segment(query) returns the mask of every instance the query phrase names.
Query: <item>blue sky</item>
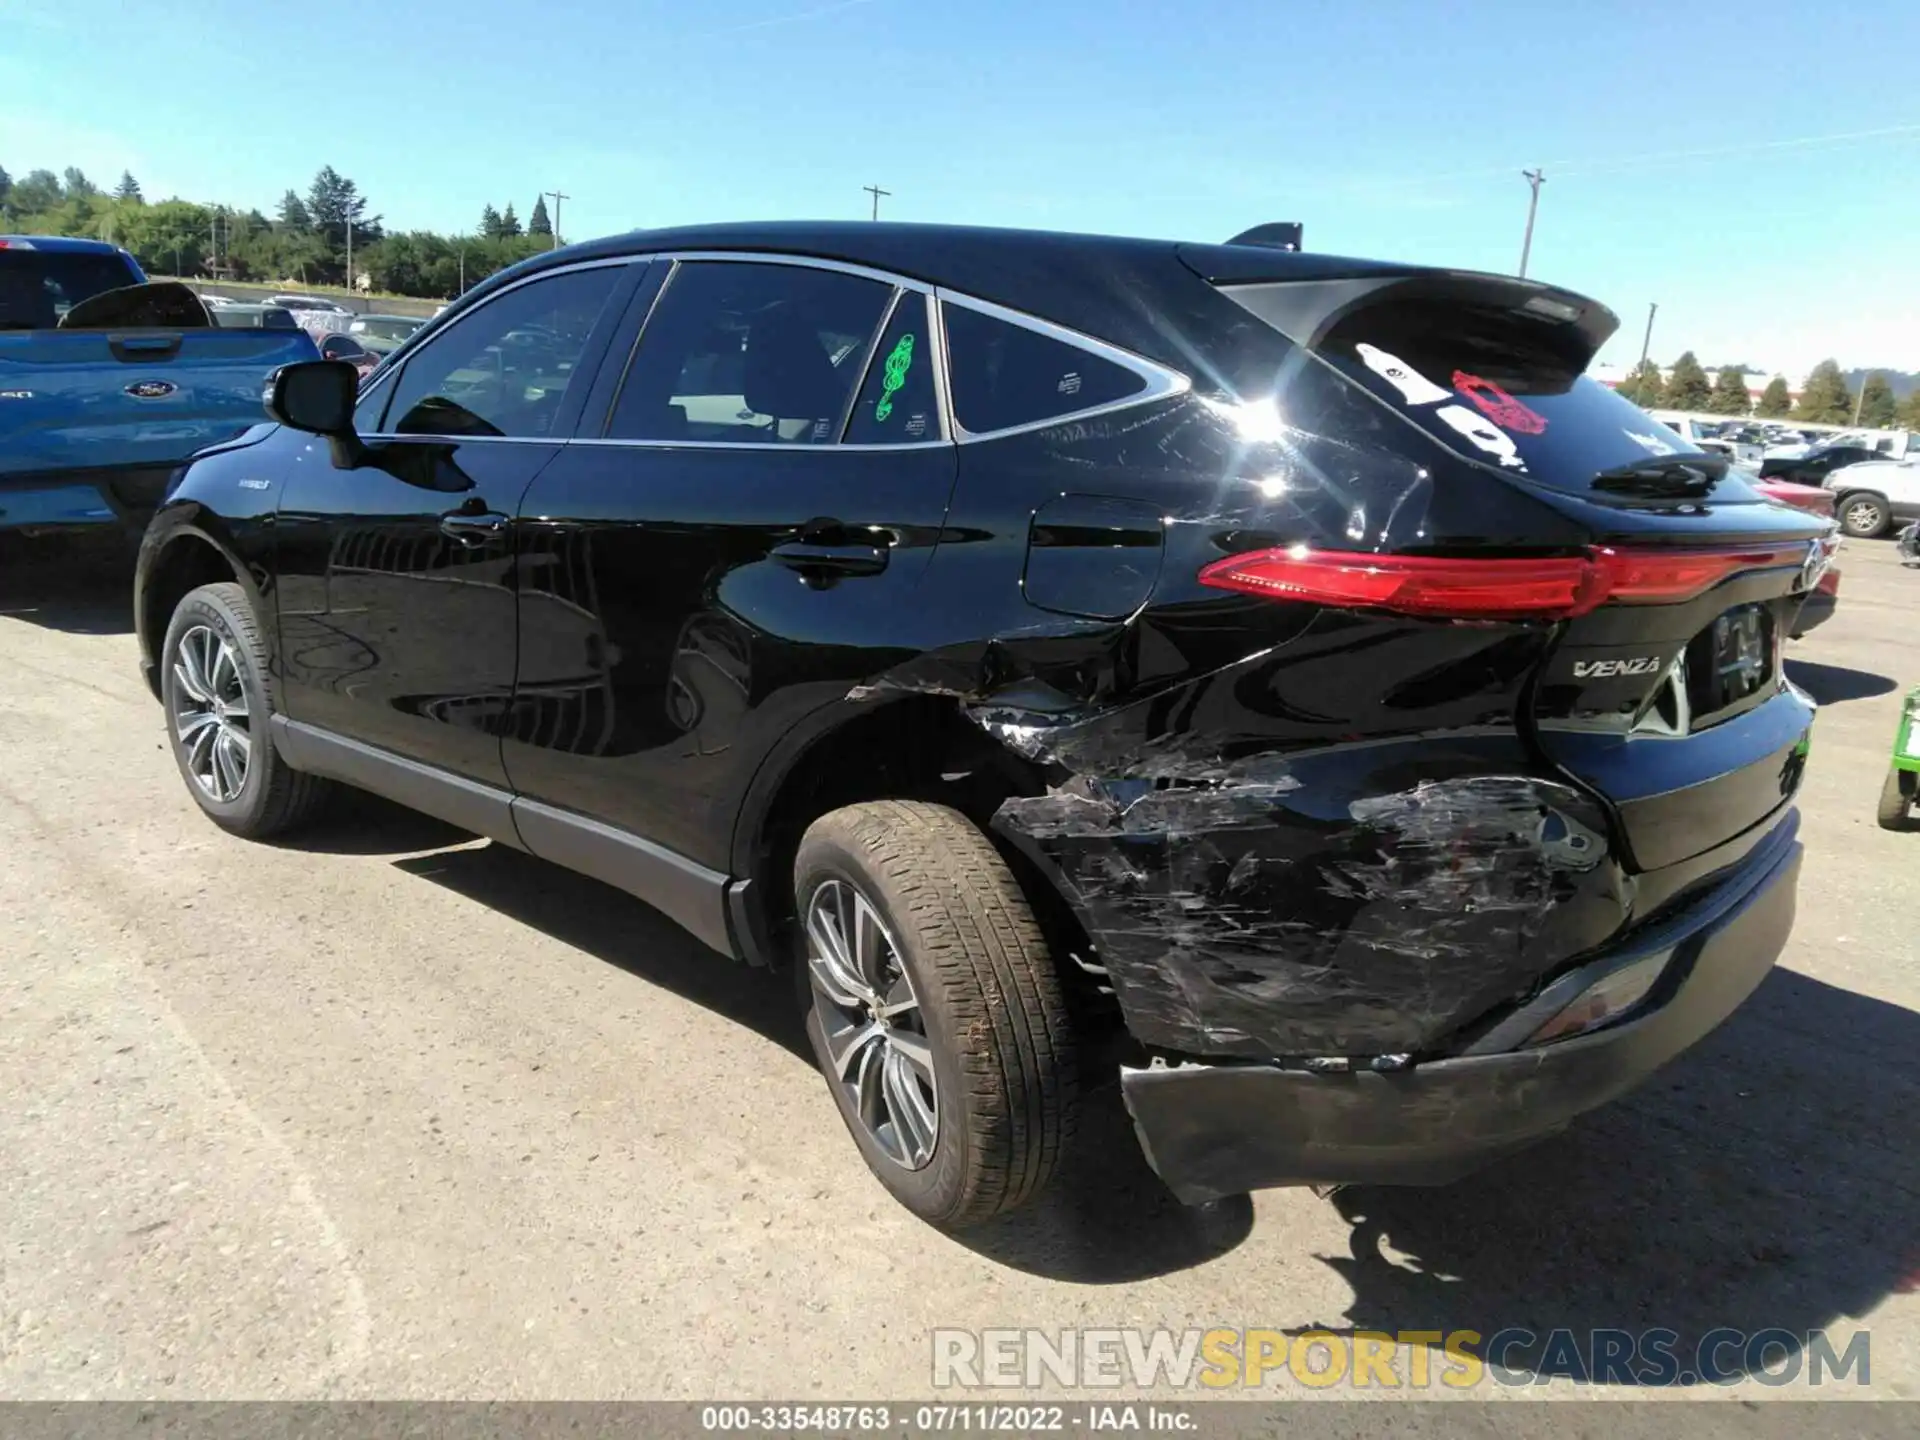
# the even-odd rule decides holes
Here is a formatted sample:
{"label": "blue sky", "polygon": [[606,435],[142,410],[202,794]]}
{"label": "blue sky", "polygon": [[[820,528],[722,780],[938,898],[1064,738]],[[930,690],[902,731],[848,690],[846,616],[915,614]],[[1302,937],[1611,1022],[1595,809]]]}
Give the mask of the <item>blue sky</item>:
{"label": "blue sky", "polygon": [[334,0],[310,6],[218,0],[141,11],[103,0],[0,0],[0,162],[13,174],[76,163],[104,185],[131,168],[147,193],[270,207],[328,163],[357,181],[390,227],[467,228],[485,203],[515,202],[523,219],[539,190],[563,189],[567,238],[701,219],[865,215],[870,182],[890,189],[883,216],[1220,239],[1261,220],[1301,219],[1311,249],[1503,270],[1516,266],[1528,195],[1521,168],[1546,167],[1531,273],[1604,298],[1625,321],[1603,360],[1635,359],[1648,301],[1660,302],[1653,351],[1801,371],[1817,358],[1920,370],[1920,5],[1904,0],[1815,5],[1777,0],[1426,0],[1216,0],[1181,5],[1082,0],[978,0],[940,7],[901,0],[566,0],[552,8],[495,0]]}

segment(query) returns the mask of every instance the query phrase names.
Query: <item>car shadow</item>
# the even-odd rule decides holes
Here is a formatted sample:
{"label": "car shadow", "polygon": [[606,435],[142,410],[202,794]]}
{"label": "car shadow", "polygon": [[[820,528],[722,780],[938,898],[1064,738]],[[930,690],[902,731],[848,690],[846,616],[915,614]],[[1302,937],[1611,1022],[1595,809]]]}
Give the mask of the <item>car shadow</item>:
{"label": "car shadow", "polygon": [[1844,667],[1789,658],[1785,666],[1788,677],[1822,705],[1881,696],[1898,688],[1898,682],[1888,677]]}
{"label": "car shadow", "polygon": [[[1789,1331],[1797,1359],[1808,1331],[1832,1327],[1831,1351],[1841,1356],[1856,1322],[1890,1294],[1920,1292],[1920,1148],[1911,1144],[1912,1117],[1920,1105],[1920,1014],[1789,971],[1779,970],[1723,1027],[1629,1098],[1596,1112],[1554,1140],[1440,1191],[1351,1188],[1333,1198],[1351,1228],[1349,1255],[1325,1260],[1352,1286],[1351,1331],[1476,1330],[1486,1339],[1514,1326],[1533,1334],[1508,1353],[1508,1366],[1539,1375],[1554,1330],[1571,1331],[1583,1355],[1594,1330],[1671,1329],[1682,1384],[1699,1377],[1693,1361],[1701,1338],[1716,1329]],[[1713,1356],[1723,1377],[1753,1372],[1736,1345]],[[1784,1361],[1778,1347],[1765,1360],[1776,1374]],[[1582,1375],[1564,1364],[1544,1373]]]}
{"label": "car shadow", "polygon": [[730,960],[697,941],[657,911],[624,892],[499,843],[396,858],[396,868],[438,884],[756,1032],[811,1066],[813,1060],[789,979]]}
{"label": "car shadow", "polygon": [[[475,837],[374,796],[346,791],[322,819],[292,842],[300,848],[338,854],[393,855],[395,868],[445,887],[755,1031],[811,1068],[814,1062],[789,977],[728,960],[696,941],[655,910],[623,892],[498,843],[469,844]],[[1017,1213],[954,1237],[986,1259],[1036,1275],[1082,1284],[1122,1283],[1188,1269],[1237,1247],[1252,1230],[1253,1205],[1243,1196],[1196,1208],[1180,1205],[1146,1164],[1115,1084],[1085,1095],[1077,1137],[1053,1184]]]}
{"label": "car shadow", "polygon": [[67,540],[56,537],[25,539],[10,536],[0,552],[0,618],[19,619],[47,628],[75,634],[114,635],[131,633],[134,627],[132,604],[133,563],[130,552],[117,532],[110,538]]}
{"label": "car shadow", "polygon": [[323,810],[291,835],[267,841],[283,848],[335,855],[400,855],[447,848],[477,841],[478,837],[438,819],[365,791],[338,785],[329,796]]}
{"label": "car shadow", "polygon": [[1255,1213],[1250,1198],[1243,1195],[1189,1208],[1177,1200],[1149,1167],[1137,1141],[1117,1084],[1107,1084],[1083,1096],[1078,1132],[1052,1183],[1029,1205],[1001,1219],[952,1235],[953,1240],[995,1263],[1052,1280],[1092,1285],[1128,1283],[1192,1268],[1236,1249],[1250,1234]]}

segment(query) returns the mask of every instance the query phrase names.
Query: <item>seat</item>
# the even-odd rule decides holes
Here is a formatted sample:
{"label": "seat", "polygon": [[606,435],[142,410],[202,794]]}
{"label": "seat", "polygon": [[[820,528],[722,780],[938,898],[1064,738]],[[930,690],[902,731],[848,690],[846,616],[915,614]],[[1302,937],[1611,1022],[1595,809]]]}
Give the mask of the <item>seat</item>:
{"label": "seat", "polygon": [[31,270],[0,269],[0,329],[51,329],[57,326],[59,317],[54,301],[41,277]]}
{"label": "seat", "polygon": [[760,313],[751,323],[746,349],[743,382],[744,400],[750,411],[773,417],[777,431],[782,422],[804,422],[796,434],[781,436],[791,444],[832,443],[847,387],[821,342],[815,325],[791,304],[780,304]]}

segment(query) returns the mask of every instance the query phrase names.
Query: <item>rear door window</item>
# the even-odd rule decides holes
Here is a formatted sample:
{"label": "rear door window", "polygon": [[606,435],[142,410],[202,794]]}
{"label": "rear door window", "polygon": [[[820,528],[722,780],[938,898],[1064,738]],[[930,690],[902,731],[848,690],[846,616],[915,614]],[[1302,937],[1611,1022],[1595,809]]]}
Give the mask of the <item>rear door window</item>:
{"label": "rear door window", "polygon": [[835,444],[874,336],[893,294],[893,286],[863,277],[815,267],[753,262],[701,261],[679,264],[649,316],[614,409],[608,436],[625,439],[804,445]]}
{"label": "rear door window", "polygon": [[1047,421],[1125,401],[1146,391],[1149,383],[1146,375],[1042,331],[950,302],[942,306],[947,341],[955,419],[962,429],[977,436]]}
{"label": "rear door window", "polygon": [[902,444],[937,441],[943,438],[929,322],[929,297],[917,292],[903,292],[873,357],[850,420],[846,441],[853,444]]}

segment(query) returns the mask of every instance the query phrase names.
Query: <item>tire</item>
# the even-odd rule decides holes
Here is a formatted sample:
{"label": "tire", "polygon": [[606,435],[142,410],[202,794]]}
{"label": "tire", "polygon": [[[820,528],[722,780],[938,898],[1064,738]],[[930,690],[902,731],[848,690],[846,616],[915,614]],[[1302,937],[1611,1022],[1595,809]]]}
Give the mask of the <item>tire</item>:
{"label": "tire", "polygon": [[1887,501],[1875,493],[1862,491],[1843,494],[1838,500],[1836,508],[1844,533],[1855,538],[1876,538],[1887,529],[1891,519],[1890,510]]}
{"label": "tire", "polygon": [[[183,597],[170,620],[161,651],[160,678],[170,748],[191,796],[219,827],[246,838],[263,839],[292,830],[319,810],[330,790],[329,782],[292,770],[271,743],[269,723],[278,701],[259,624],[242,586],[227,582],[201,586]],[[244,734],[244,766],[236,786],[233,759],[241,747],[221,738],[221,731]]]}
{"label": "tire", "polygon": [[[862,803],[826,814],[803,837],[795,862],[795,892],[802,931],[799,986],[807,1004],[808,1037],[846,1125],[878,1180],[909,1210],[940,1229],[957,1230],[1001,1215],[1029,1201],[1044,1186],[1068,1147],[1077,1117],[1077,1053],[1062,982],[1027,898],[992,843],[962,815],[948,807],[903,799]],[[886,1022],[858,1010],[858,997],[820,960],[824,944],[815,909],[864,900],[878,920],[915,1009]],[[886,1073],[896,1044],[922,1052],[932,1079],[931,1153],[902,1156],[914,1125],[898,1122],[878,1127],[863,1117],[858,1094],[884,1095],[888,1115],[897,1114]],[[899,1074],[926,1101],[925,1072],[901,1058]],[[868,1002],[883,1004],[902,995],[897,983],[868,986]],[[841,1027],[840,1054],[850,1062],[846,1082],[836,1066],[829,1026]],[[861,1046],[846,1039],[877,1027],[885,1033]],[[836,1003],[827,992],[841,984],[841,997],[857,999],[853,1010]]]}
{"label": "tire", "polygon": [[1905,830],[1908,826],[1908,817],[1913,797],[1903,785],[1902,772],[1891,767],[1887,773],[1877,806],[1877,821],[1881,828],[1892,830]]}

